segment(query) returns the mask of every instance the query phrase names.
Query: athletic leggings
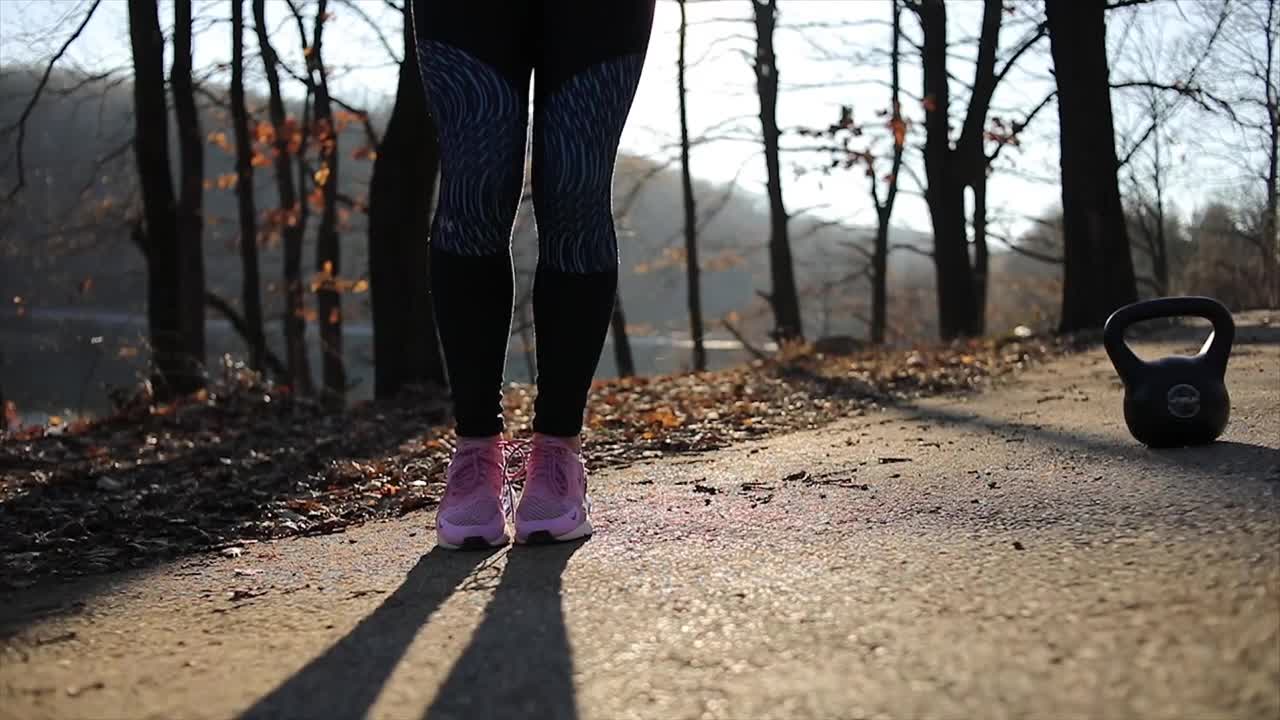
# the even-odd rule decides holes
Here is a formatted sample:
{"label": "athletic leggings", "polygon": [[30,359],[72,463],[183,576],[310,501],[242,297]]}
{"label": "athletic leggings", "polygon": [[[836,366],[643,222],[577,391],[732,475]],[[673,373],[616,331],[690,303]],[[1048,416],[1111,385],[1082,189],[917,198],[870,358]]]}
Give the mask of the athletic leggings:
{"label": "athletic leggings", "polygon": [[434,304],[452,395],[458,436],[487,437],[503,431],[501,392],[513,307],[514,287],[511,234],[523,187],[530,104],[529,83],[533,75],[532,192],[539,247],[533,294],[537,373],[534,431],[567,437],[580,433],[587,396],[609,326],[618,279],[617,245],[611,205],[612,175],[620,137],[638,83],[650,34],[655,0],[414,0],[413,15],[421,75],[438,129],[441,158],[440,195],[430,233],[431,279]]}

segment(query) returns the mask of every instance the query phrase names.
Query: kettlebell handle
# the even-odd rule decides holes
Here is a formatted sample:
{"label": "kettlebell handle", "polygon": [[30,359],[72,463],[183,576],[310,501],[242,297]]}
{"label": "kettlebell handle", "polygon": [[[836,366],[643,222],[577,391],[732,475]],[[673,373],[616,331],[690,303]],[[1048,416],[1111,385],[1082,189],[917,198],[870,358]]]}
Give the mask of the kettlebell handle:
{"label": "kettlebell handle", "polygon": [[1217,372],[1225,373],[1231,349],[1234,341],[1235,327],[1231,313],[1223,304],[1209,297],[1195,296],[1159,298],[1130,304],[1115,311],[1106,322],[1104,332],[1104,346],[1116,370],[1127,382],[1144,364],[1128,346],[1124,337],[1125,331],[1136,322],[1160,318],[1188,316],[1206,319],[1212,323],[1213,331],[1200,350],[1199,356],[1205,358]]}

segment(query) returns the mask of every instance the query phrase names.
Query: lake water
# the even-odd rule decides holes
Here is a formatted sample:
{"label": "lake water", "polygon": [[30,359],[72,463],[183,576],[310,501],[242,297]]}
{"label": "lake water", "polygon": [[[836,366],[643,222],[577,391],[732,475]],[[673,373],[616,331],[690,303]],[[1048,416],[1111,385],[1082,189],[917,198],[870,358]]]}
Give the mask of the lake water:
{"label": "lake water", "polygon": [[[24,318],[11,315],[0,320],[0,386],[6,399],[16,402],[23,423],[43,423],[52,414],[67,416],[100,415],[110,410],[109,388],[134,384],[146,376],[146,318],[143,314],[113,311],[92,311],[81,308],[29,308]],[[685,371],[691,366],[691,342],[685,338],[650,335],[629,338],[638,374],[664,374]],[[368,324],[344,325],[344,353],[353,402],[371,398],[373,387],[372,327]],[[243,360],[245,345],[224,319],[211,317],[205,322],[210,372],[219,373],[223,355]],[[713,370],[748,361],[749,355],[736,340],[721,338],[707,338],[708,364]],[[529,362],[518,337],[512,338],[507,364],[507,380],[519,382],[531,381]],[[596,378],[616,377],[616,372],[611,338],[606,344]],[[278,319],[265,328],[274,351],[283,356],[280,323]],[[320,362],[314,326],[307,328],[313,374],[318,377]]]}

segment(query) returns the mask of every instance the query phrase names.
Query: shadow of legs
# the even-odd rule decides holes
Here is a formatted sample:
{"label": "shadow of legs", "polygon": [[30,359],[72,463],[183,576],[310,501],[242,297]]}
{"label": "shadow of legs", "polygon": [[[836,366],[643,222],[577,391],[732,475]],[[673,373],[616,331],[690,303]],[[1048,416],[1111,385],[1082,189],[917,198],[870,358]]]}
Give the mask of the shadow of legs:
{"label": "shadow of legs", "polygon": [[1072,449],[1077,451],[1100,454],[1107,457],[1139,459],[1143,462],[1172,467],[1211,470],[1228,460],[1245,460],[1259,468],[1271,467],[1280,461],[1280,454],[1273,448],[1239,441],[1219,440],[1205,445],[1155,450],[1146,447],[1126,435],[1122,441],[1101,435],[1095,429],[1085,428],[1075,431],[1045,427],[1040,424],[1000,417],[987,417],[969,410],[937,406],[923,406],[906,403],[897,407],[915,412],[914,419],[944,424],[958,423],[978,427],[1008,440],[1023,441],[1041,446]]}
{"label": "shadow of legs", "polygon": [[537,718],[541,720],[576,719],[577,711],[572,679],[573,667],[562,607],[562,575],[572,554],[583,544],[579,542],[531,548],[516,545],[509,551],[503,575],[483,619],[466,650],[451,671],[425,715],[426,720],[477,718]]}
{"label": "shadow of legs", "polygon": [[288,718],[313,718],[354,719],[364,717],[419,630],[433,613],[475,569],[495,552],[455,552],[436,547],[421,558],[398,589],[348,634],[243,713],[241,719]]}

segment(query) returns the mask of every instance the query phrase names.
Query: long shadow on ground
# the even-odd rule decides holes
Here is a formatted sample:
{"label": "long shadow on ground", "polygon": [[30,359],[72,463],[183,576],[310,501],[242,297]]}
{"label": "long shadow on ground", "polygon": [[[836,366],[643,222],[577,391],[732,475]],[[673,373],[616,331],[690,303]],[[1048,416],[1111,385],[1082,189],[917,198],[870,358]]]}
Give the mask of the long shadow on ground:
{"label": "long shadow on ground", "polygon": [[1244,442],[1221,440],[1203,446],[1155,450],[1142,445],[1135,440],[1117,441],[1083,431],[1074,432],[1050,428],[1034,423],[986,417],[973,412],[943,407],[902,403],[897,408],[916,413],[906,421],[924,421],[942,424],[958,423],[979,427],[1009,442],[1021,442],[1029,438],[1040,446],[1070,448],[1105,456],[1134,459],[1157,465],[1211,471],[1219,468],[1227,461],[1239,462],[1245,466],[1280,473],[1280,449]]}
{"label": "long shadow on ground", "polygon": [[[534,717],[546,720],[577,718],[571,655],[561,602],[563,572],[580,543],[536,548],[515,547],[508,552],[505,567],[484,618],[425,713],[425,719]],[[401,586],[348,634],[243,713],[239,720],[324,717],[341,720],[362,718],[368,713],[415,637],[433,614],[494,552],[456,552],[435,548],[419,561]]]}
{"label": "long shadow on ground", "polygon": [[423,720],[447,720],[467,718],[538,718],[542,720],[572,720],[577,718],[572,659],[562,607],[562,576],[570,558],[582,542],[535,548],[516,546],[508,553],[506,567],[482,622],[426,712]]}
{"label": "long shadow on ground", "polygon": [[493,556],[494,552],[455,552],[436,547],[423,557],[408,574],[401,586],[348,634],[243,713],[240,719],[295,718],[330,718],[336,720],[363,718],[370,709],[416,635],[430,617],[483,562]]}

